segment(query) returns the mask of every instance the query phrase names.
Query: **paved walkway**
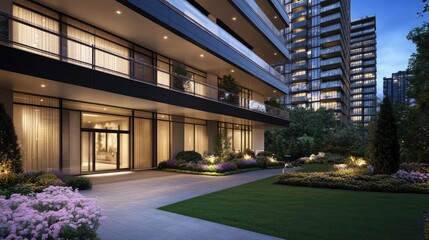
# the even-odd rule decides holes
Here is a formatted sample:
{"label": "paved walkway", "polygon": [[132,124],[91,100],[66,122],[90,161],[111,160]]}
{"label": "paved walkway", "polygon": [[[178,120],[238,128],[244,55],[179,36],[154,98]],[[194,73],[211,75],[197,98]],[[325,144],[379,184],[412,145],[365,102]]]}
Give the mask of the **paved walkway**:
{"label": "paved walkway", "polygon": [[170,173],[155,171],[145,171],[106,177],[92,177],[94,184],[93,190],[81,192],[87,197],[98,197],[107,219],[100,226],[98,232],[101,239],[152,239],[161,240],[166,239],[195,240],[230,239],[260,240],[279,239],[273,237],[253,232],[185,216],[159,210],[157,208],[166,205],[209,193],[239,185],[261,179],[281,173],[281,169],[272,169],[249,172],[220,177]]}

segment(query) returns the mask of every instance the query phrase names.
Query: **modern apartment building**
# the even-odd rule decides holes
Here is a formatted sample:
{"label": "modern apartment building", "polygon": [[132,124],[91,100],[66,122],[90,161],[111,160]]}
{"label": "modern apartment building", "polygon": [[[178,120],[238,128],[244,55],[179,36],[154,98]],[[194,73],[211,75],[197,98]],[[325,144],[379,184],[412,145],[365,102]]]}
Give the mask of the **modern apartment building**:
{"label": "modern apartment building", "polygon": [[288,80],[288,85],[290,88],[290,94],[284,97],[282,102],[289,108],[299,107],[310,108],[316,110],[322,107],[334,109],[337,119],[349,119],[350,105],[350,51],[350,0],[285,0],[286,9],[290,12],[291,28],[285,30],[286,39],[291,42],[287,44],[291,52],[291,61],[285,65],[283,70]]}
{"label": "modern apartment building", "polygon": [[[100,171],[144,169],[153,168],[161,161],[173,158],[178,151],[193,150],[203,153],[211,151],[216,134],[226,128],[235,152],[248,148],[259,151],[264,149],[264,130],[268,127],[286,127],[289,123],[287,112],[265,105],[265,97],[279,97],[288,93],[284,76],[271,66],[276,63],[288,61],[289,55],[281,30],[289,27],[288,14],[278,0],[240,0],[222,1],[196,0],[78,0],[68,1],[46,0],[31,1],[23,0],[1,0],[0,5],[0,100],[12,116],[22,150],[25,170],[62,170],[73,175]],[[240,86],[240,93],[234,94],[218,87],[223,78],[230,75]],[[334,35],[333,40],[322,44],[324,49],[330,47],[339,48],[337,55],[342,55],[347,43]],[[342,72],[342,64],[334,64],[326,78],[344,80],[336,72]],[[345,18],[346,12],[334,10],[342,16],[330,15],[332,19],[320,19],[321,26]]]}
{"label": "modern apartment building", "polygon": [[351,109],[351,121],[368,125],[375,116],[377,107],[376,82],[376,19],[374,15],[370,17],[365,17],[352,22],[351,25],[351,46],[350,55],[351,53],[350,74],[351,85],[350,89],[351,101],[350,105]]}
{"label": "modern apartment building", "polygon": [[408,85],[408,80],[412,75],[406,71],[399,71],[396,73],[392,73],[392,77],[390,78],[384,77],[383,80],[383,91],[384,97],[388,97],[391,101],[393,103],[397,102],[408,103],[408,104],[412,102],[411,99],[409,99],[407,95]]}

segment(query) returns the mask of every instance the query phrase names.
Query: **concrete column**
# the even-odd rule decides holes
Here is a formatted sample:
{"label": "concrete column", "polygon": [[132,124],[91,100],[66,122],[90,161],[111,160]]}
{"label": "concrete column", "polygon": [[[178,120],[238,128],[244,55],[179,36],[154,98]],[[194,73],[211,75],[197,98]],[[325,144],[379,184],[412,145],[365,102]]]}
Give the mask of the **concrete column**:
{"label": "concrete column", "polygon": [[71,174],[73,175],[80,174],[81,145],[80,144],[81,140],[80,117],[80,111],[63,110],[62,113],[62,159],[62,163],[63,171],[67,174]]}

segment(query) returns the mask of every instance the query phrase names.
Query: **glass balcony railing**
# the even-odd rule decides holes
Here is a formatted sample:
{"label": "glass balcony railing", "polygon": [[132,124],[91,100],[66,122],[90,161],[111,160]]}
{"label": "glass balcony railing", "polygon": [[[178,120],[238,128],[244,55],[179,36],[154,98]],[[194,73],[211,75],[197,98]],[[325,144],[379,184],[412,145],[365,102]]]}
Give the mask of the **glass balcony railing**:
{"label": "glass balcony railing", "polygon": [[326,77],[339,76],[343,76],[343,71],[339,68],[335,69],[334,69],[321,72],[321,76],[322,78]]}
{"label": "glass balcony railing", "polygon": [[307,101],[307,97],[305,96],[300,96],[296,97],[292,96],[292,102],[300,102]]}
{"label": "glass balcony railing", "polygon": [[334,9],[342,7],[341,6],[341,2],[336,2],[338,3],[331,4],[321,8],[320,12],[323,13]]}
{"label": "glass balcony railing", "polygon": [[281,42],[285,42],[283,35],[275,26],[272,22],[266,15],[264,12],[258,5],[254,0],[247,0],[243,2],[245,2],[250,6],[256,15],[258,15],[261,20],[265,23]]}
{"label": "glass balcony railing", "polygon": [[332,47],[321,49],[321,55],[332,54],[330,53],[340,52],[341,50],[341,46],[335,46],[333,47]]}
{"label": "glass balcony railing", "polygon": [[337,35],[336,35],[324,38],[323,37],[320,41],[321,46],[323,44],[331,43],[330,42],[340,41],[341,39],[341,35],[339,34]]}
{"label": "glass balcony railing", "polygon": [[321,66],[324,66],[336,64],[341,64],[343,62],[341,57],[334,57],[336,58],[325,59],[327,60],[322,60],[320,63]]}
{"label": "glass balcony railing", "polygon": [[[169,89],[202,98],[224,103],[248,110],[283,119],[288,119],[288,113],[283,110],[269,106],[255,100],[230,93],[215,86],[209,85],[203,82],[196,81],[191,78],[169,72],[161,68],[156,67],[130,57],[117,54],[108,49],[103,49],[76,39],[68,37],[67,35],[51,31],[0,12],[0,17],[7,20],[10,27],[19,24],[24,25],[28,31],[37,31],[45,36],[38,39],[40,47],[34,46],[23,41],[9,39],[7,34],[0,34],[0,44],[6,46],[16,48],[36,54],[73,64],[129,79],[143,84],[147,84]],[[49,50],[45,47],[53,43],[51,39],[56,39],[58,46],[60,42],[67,43],[73,47],[73,51],[86,54],[80,55],[70,56],[67,49],[61,53]],[[107,60],[121,64],[128,69],[134,69],[127,71],[114,70],[102,64]],[[160,75],[163,80],[157,82],[154,74]],[[47,39],[45,44],[43,39]]]}
{"label": "glass balcony railing", "polygon": [[185,0],[163,0],[167,3],[180,14],[193,22],[201,28],[208,32],[220,40],[226,43],[238,52],[256,64],[263,69],[283,82],[286,81],[285,77],[252,51],[239,41],[212,21],[189,3]]}
{"label": "glass balcony railing", "polygon": [[302,1],[297,1],[293,3],[292,4],[292,9],[293,9],[303,6],[307,6],[307,0],[300,0]]}
{"label": "glass balcony railing", "polygon": [[342,88],[343,86],[342,82],[339,79],[338,81],[334,81],[326,82],[321,83],[320,88],[323,89],[335,88],[340,87]]}
{"label": "glass balcony railing", "polygon": [[339,19],[341,18],[341,14],[340,13],[336,13],[336,14],[329,15],[320,19],[320,23],[323,24],[321,23],[329,22],[334,20]]}
{"label": "glass balcony railing", "polygon": [[339,23],[325,27],[321,28],[320,33],[323,34],[334,31],[336,31],[341,29],[341,24]]}

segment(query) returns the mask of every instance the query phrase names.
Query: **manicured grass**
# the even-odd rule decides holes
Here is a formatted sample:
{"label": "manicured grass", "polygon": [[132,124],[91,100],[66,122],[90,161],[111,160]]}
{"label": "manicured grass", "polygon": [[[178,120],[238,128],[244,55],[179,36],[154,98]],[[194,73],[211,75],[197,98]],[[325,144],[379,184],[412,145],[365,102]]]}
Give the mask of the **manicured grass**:
{"label": "manicured grass", "polygon": [[[429,207],[429,195],[421,194],[408,194],[367,192],[287,186],[274,184],[274,177],[262,180],[217,192],[170,205],[162,207],[160,209],[207,220],[219,223],[283,238],[290,240],[300,239],[384,239],[388,240],[397,239],[419,239],[419,223],[422,219],[422,211]],[[304,165],[304,171],[327,170],[327,167],[317,164]]]}
{"label": "manicured grass", "polygon": [[305,164],[303,165],[302,166],[302,170],[301,168],[300,172],[322,172],[331,171],[332,169],[332,165],[326,164]]}

